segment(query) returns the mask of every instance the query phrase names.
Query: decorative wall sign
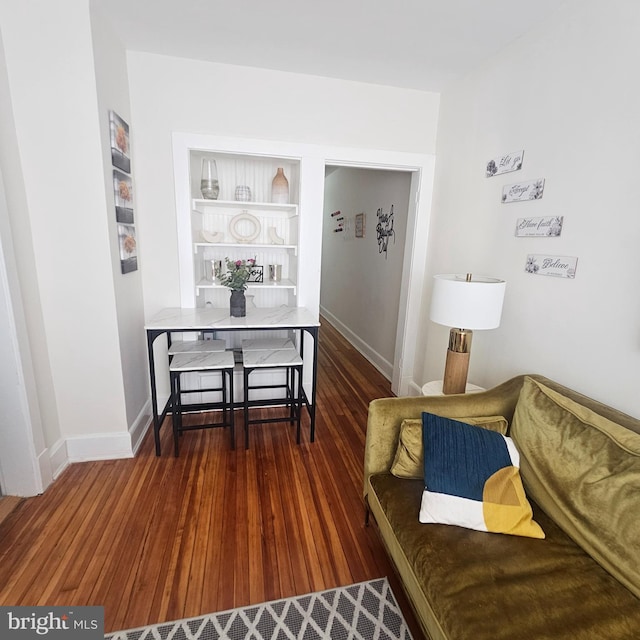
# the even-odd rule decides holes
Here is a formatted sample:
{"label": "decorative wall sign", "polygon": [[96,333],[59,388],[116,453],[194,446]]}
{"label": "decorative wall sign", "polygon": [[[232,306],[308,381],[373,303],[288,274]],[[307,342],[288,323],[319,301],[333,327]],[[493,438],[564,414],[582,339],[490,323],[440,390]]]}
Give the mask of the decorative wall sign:
{"label": "decorative wall sign", "polygon": [[137,270],[137,245],[134,225],[118,224],[118,230],[119,250],[121,262],[121,273],[125,274]]}
{"label": "decorative wall sign", "polygon": [[546,217],[520,218],[517,220],[515,233],[516,237],[560,237],[563,225],[563,216],[548,216]]}
{"label": "decorative wall sign", "polygon": [[262,265],[254,265],[251,270],[248,282],[260,283],[264,282],[264,269]]}
{"label": "decorative wall sign", "polygon": [[365,238],[365,224],[366,222],[365,213],[360,213],[355,215],[355,238]]}
{"label": "decorative wall sign", "polygon": [[543,178],[525,182],[503,186],[502,201],[504,203],[518,202],[541,199],[543,195],[545,180]]}
{"label": "decorative wall sign", "polygon": [[117,222],[128,224],[133,224],[134,220],[133,211],[133,195],[132,178],[119,170],[113,170],[113,177],[114,193],[116,213],[116,218]]}
{"label": "decorative wall sign", "polygon": [[574,279],[575,275],[578,257],[539,255],[529,254],[527,258],[525,269],[526,272],[538,275],[542,275]]}
{"label": "decorative wall sign", "polygon": [[489,160],[486,166],[486,177],[491,177],[502,174],[519,170],[522,168],[524,150],[514,152]]}
{"label": "decorative wall sign", "polygon": [[395,244],[395,233],[393,228],[394,224],[394,207],[392,204],[388,214],[383,213],[382,207],[377,210],[377,214],[378,222],[376,228],[379,253],[384,253],[387,259],[387,254],[389,239],[392,236]]}
{"label": "decorative wall sign", "polygon": [[131,165],[129,153],[129,126],[115,111],[109,111],[110,137],[112,164],[126,173],[130,173]]}

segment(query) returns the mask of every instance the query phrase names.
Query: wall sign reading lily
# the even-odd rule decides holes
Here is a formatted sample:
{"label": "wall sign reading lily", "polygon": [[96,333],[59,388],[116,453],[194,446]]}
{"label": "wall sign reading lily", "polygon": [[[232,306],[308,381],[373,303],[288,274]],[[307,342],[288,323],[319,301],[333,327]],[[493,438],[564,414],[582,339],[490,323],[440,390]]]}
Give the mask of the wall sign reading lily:
{"label": "wall sign reading lily", "polygon": [[488,161],[486,167],[486,176],[487,178],[502,174],[519,170],[522,168],[524,150],[514,152],[501,156],[499,156]]}
{"label": "wall sign reading lily", "polygon": [[525,269],[526,272],[537,275],[542,275],[573,279],[575,276],[578,257],[541,255],[529,254],[527,258]]}
{"label": "wall sign reading lily", "polygon": [[542,199],[545,181],[544,177],[527,182],[523,182],[504,186],[502,194],[502,202],[505,203],[517,202]]}

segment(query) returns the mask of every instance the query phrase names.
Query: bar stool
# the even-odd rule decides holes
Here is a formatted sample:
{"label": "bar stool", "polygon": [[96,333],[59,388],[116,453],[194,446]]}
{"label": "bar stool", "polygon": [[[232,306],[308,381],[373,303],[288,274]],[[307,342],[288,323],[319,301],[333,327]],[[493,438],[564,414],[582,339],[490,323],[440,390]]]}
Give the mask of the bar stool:
{"label": "bar stool", "polygon": [[[230,427],[231,437],[231,449],[235,448],[234,394],[233,387],[234,357],[232,351],[215,351],[208,353],[178,353],[172,357],[169,367],[171,387],[171,397],[174,449],[175,457],[179,456],[179,438],[183,431],[219,427]],[[180,384],[180,377],[182,373],[196,372],[214,372],[219,371],[221,375],[221,387],[192,390],[182,390]],[[222,422],[184,426],[182,420],[182,414],[199,410],[212,410],[222,408]],[[183,394],[198,392],[222,392],[222,400],[219,402],[201,403],[193,405],[183,405],[181,399]]]}
{"label": "bar stool", "polygon": [[[289,421],[297,424],[296,441],[300,443],[301,416],[302,410],[302,379],[303,361],[291,340],[269,339],[263,340],[244,340],[242,346],[244,397],[245,449],[249,449],[249,428],[251,424],[259,424]],[[257,385],[250,385],[249,377],[252,372],[258,370],[285,369],[286,377],[284,384]],[[288,416],[256,419],[249,419],[249,406],[270,406],[283,404],[289,408]],[[285,389],[285,398],[249,399],[249,392],[261,389]]]}
{"label": "bar stool", "polygon": [[199,339],[190,341],[182,340],[172,340],[171,344],[168,350],[169,357],[180,353],[208,353],[221,351],[225,351],[226,347],[225,341],[220,339],[212,340],[206,340]]}

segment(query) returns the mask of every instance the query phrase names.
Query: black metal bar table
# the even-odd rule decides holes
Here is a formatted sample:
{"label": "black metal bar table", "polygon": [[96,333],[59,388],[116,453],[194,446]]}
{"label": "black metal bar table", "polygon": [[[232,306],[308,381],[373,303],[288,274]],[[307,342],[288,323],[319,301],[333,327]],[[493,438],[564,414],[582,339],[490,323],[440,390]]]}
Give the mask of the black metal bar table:
{"label": "black metal bar table", "polygon": [[282,306],[270,308],[247,308],[247,315],[241,318],[231,317],[228,309],[212,308],[166,308],[157,313],[145,326],[148,350],[153,422],[156,455],[161,456],[160,429],[171,404],[170,397],[160,413],[158,407],[154,349],[154,342],[161,335],[166,334],[170,344],[170,333],[212,331],[229,331],[292,330],[300,332],[300,355],[304,358],[304,333],[310,335],[313,342],[312,375],[311,397],[309,398],[303,388],[303,401],[310,416],[310,441],[314,442],[317,372],[318,338],[320,324],[318,315],[314,314],[305,307],[293,307]]}

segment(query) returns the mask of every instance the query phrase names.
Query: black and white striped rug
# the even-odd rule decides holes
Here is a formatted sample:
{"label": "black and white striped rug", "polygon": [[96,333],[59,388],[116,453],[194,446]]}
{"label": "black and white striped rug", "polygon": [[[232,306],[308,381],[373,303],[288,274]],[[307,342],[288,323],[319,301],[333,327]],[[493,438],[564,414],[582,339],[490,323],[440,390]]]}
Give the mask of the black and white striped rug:
{"label": "black and white striped rug", "polygon": [[411,635],[386,578],[382,578],[335,589],[265,603],[198,617],[122,631],[105,635],[105,640],[378,640],[411,640]]}

